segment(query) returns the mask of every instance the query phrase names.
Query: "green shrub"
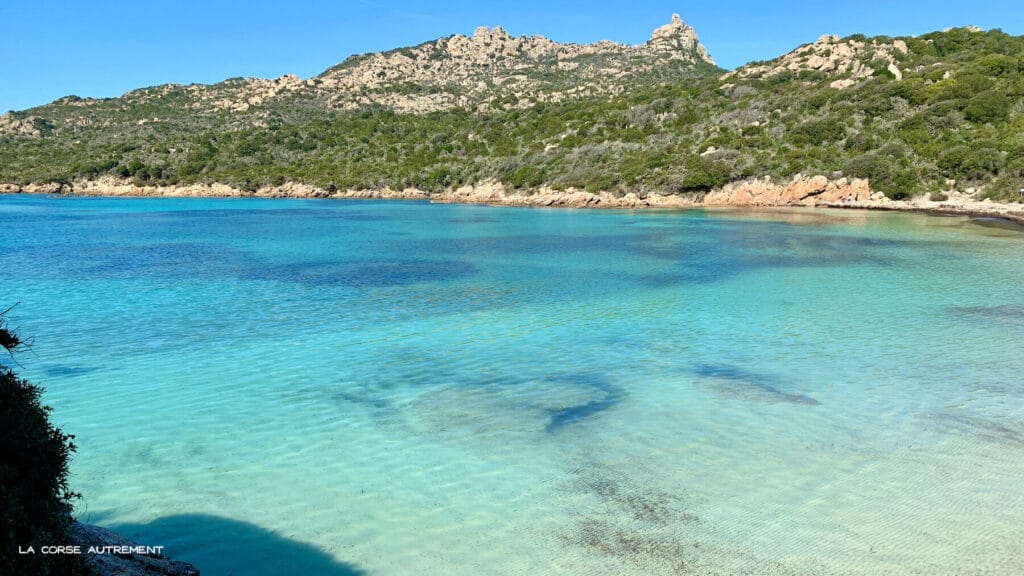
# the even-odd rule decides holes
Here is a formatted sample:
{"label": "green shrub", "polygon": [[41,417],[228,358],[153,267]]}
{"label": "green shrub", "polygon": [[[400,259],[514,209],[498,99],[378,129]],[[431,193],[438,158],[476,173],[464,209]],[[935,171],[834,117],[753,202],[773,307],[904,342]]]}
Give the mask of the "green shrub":
{"label": "green shrub", "polygon": [[1007,202],[1024,203],[1024,193],[1020,192],[1024,189],[1024,179],[1006,178],[999,178],[990,188],[985,197],[998,201]]}
{"label": "green shrub", "polygon": [[[73,438],[51,424],[48,417],[50,408],[40,403],[42,389],[20,378],[4,365],[0,366],[0,490],[0,574],[21,575],[70,575],[86,573],[82,557],[70,555],[44,555],[39,552],[42,545],[62,545],[68,543],[67,531],[71,521],[72,500],[78,496],[69,490],[67,479],[68,458],[75,449]],[[0,345],[8,354],[20,345],[18,337],[6,329],[0,314]],[[19,554],[18,549],[33,546],[37,554]]]}
{"label": "green shrub", "polygon": [[679,184],[679,191],[685,192],[700,191],[707,191],[713,188],[721,186],[728,181],[730,173],[730,167],[726,163],[699,156],[691,156],[684,163],[684,172],[682,180]]}
{"label": "green shrub", "polygon": [[531,187],[539,186],[544,183],[545,176],[544,169],[535,165],[529,164],[521,166],[517,169],[508,177],[506,182],[516,188]]}
{"label": "green shrub", "polygon": [[960,145],[951,148],[941,153],[936,164],[945,176],[959,180],[980,180],[996,173],[1003,164],[1003,156],[998,150],[988,147],[983,147]]}
{"label": "green shrub", "polygon": [[919,186],[919,180],[913,169],[904,167],[892,157],[878,153],[870,153],[852,158],[845,163],[842,171],[849,176],[867,178],[872,189],[881,191],[888,197],[894,199],[903,199],[911,197],[917,193]]}
{"label": "green shrub", "polygon": [[1006,202],[1024,202],[1024,159],[1017,157],[1010,161],[1007,166],[987,189],[985,196],[994,200]]}
{"label": "green shrub", "polygon": [[826,142],[831,142],[841,140],[845,137],[845,127],[840,121],[828,118],[819,120],[810,120],[796,126],[790,131],[790,139],[794,144],[801,145],[820,145]]}
{"label": "green shrub", "polygon": [[880,141],[876,136],[868,132],[862,131],[847,138],[844,145],[845,150],[852,152],[867,152],[877,148]]}
{"label": "green shrub", "polygon": [[1012,101],[1005,94],[993,90],[989,90],[976,95],[969,100],[964,109],[964,115],[969,121],[981,123],[993,122],[1005,119],[1008,115],[1012,106]]}

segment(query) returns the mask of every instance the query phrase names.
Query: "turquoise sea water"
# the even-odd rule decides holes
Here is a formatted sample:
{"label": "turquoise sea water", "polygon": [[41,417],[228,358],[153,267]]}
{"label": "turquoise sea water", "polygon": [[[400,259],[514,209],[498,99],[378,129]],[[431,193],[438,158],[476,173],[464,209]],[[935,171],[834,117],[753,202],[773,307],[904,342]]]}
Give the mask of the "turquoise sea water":
{"label": "turquoise sea water", "polygon": [[78,452],[71,468],[81,516],[198,565],[205,574],[416,574],[1013,574],[1024,564],[1024,234],[949,217],[846,211],[583,211],[426,204],[421,202],[200,199],[91,199],[0,196],[0,308],[20,300],[10,319],[35,345],[17,357],[24,376],[45,386],[55,421],[77,436]]}

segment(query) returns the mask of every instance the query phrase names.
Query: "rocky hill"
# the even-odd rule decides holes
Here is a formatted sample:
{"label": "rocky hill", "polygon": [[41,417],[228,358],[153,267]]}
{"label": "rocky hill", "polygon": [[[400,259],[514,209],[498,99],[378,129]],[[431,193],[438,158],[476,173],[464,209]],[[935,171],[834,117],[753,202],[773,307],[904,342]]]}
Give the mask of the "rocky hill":
{"label": "rocky hill", "polygon": [[0,116],[0,182],[4,189],[69,189],[72,182],[111,180],[141,189],[222,185],[242,193],[308,186],[333,196],[338,190],[418,190],[436,194],[491,181],[517,194],[578,189],[624,196],[680,195],[690,200],[719,196],[729,183],[789,182],[799,174],[869,182],[870,191],[896,199],[922,195],[1019,200],[1024,171],[1024,38],[961,27],[914,37],[823,36],[771,61],[751,63],[729,73],[716,67],[692,29],[676,15],[644,44],[631,46],[605,41],[587,45],[563,44],[537,36],[512,37],[500,28],[480,28],[471,36],[455,35],[411,47],[352,57],[314,78],[234,79],[213,85],[168,85],[137,90],[115,99],[62,98],[48,105]]}
{"label": "rocky hill", "polygon": [[539,102],[555,102],[587,96],[620,94],[634,82],[680,78],[714,69],[714,62],[700,43],[693,28],[685,24],[677,14],[670,23],[656,29],[645,45],[629,46],[609,41],[583,45],[558,43],[540,36],[512,37],[500,27],[477,29],[472,37],[456,35],[410,48],[353,57],[310,81],[314,91],[330,107],[347,109],[369,104],[379,104],[398,111],[421,113],[457,107],[483,109],[504,105],[523,108]]}
{"label": "rocky hill", "polygon": [[138,125],[171,121],[185,114],[215,119],[229,113],[237,124],[262,125],[279,118],[310,117],[311,111],[324,112],[351,110],[378,105],[395,111],[420,114],[459,107],[482,112],[494,108],[524,108],[542,102],[556,102],[587,97],[619,95],[634,84],[683,79],[718,71],[693,29],[674,14],[670,23],[655,29],[647,43],[633,46],[607,41],[584,45],[559,43],[540,36],[510,36],[502,27],[479,27],[471,37],[459,34],[414,46],[380,53],[356,55],[307,81],[290,74],[275,79],[237,78],[211,85],[165,85],[132,91],[117,99],[64,98],[26,114],[7,113],[0,117],[0,135],[39,137],[91,127],[98,121],[109,127],[121,117]]}
{"label": "rocky hill", "polygon": [[833,88],[842,89],[855,85],[858,81],[873,77],[880,69],[889,72],[897,80],[902,80],[902,73],[899,67],[899,59],[908,55],[909,50],[905,41],[899,39],[891,40],[887,39],[863,40],[854,38],[842,39],[834,35],[824,35],[812,44],[804,45],[770,62],[749,64],[735,71],[724,75],[722,79],[737,78],[771,78],[784,74],[821,73],[835,79],[828,85]]}

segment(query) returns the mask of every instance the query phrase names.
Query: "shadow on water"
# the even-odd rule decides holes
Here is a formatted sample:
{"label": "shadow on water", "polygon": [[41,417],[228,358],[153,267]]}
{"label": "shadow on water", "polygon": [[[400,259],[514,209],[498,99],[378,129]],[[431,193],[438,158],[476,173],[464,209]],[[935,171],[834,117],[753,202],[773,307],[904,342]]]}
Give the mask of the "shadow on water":
{"label": "shadow on water", "polygon": [[751,399],[772,402],[783,402],[807,405],[819,405],[820,401],[805,395],[785,392],[779,388],[779,380],[775,377],[770,375],[752,372],[731,365],[718,365],[702,364],[695,367],[690,371],[695,375],[715,381],[719,390]]}
{"label": "shadow on water", "polygon": [[968,318],[972,318],[983,321],[990,321],[1005,322],[1024,325],[1024,305],[1003,304],[1002,305],[980,306],[951,307],[949,310],[953,313],[960,316]]}
{"label": "shadow on water", "polygon": [[998,237],[1007,236],[1017,236],[1019,239],[1019,234],[1024,232],[1024,224],[1016,221],[1003,218],[993,217],[977,217],[969,219],[966,223],[967,227],[971,228],[976,230],[980,228],[989,233],[985,235]]}
{"label": "shadow on water", "polygon": [[57,243],[23,247],[0,255],[0,266],[19,270],[20,277],[30,279],[71,281],[105,279],[121,279],[133,277],[155,277],[179,279],[224,277],[243,260],[244,254],[223,244],[198,242],[167,242],[141,245],[127,244],[119,245],[113,242],[92,242],[71,247]]}
{"label": "shadow on water", "polygon": [[163,517],[146,524],[125,524],[112,526],[118,533],[143,545],[165,546],[165,553],[173,558],[194,564],[204,576],[244,574],[248,576],[284,576],[298,574],[325,576],[360,576],[368,573],[352,565],[338,561],[329,554],[311,545],[290,539],[262,527],[239,520],[204,514],[190,514]]}
{"label": "shadow on water", "polygon": [[894,264],[893,249],[905,246],[891,240],[822,233],[818,230],[806,231],[791,225],[775,223],[740,223],[724,221],[707,223],[699,229],[700,236],[647,238],[631,243],[630,248],[637,255],[655,259],[672,264],[656,273],[640,277],[641,283],[654,288],[675,284],[711,284],[749,272],[767,269],[836,268],[860,265],[888,266]]}
{"label": "shadow on water", "polygon": [[251,280],[264,280],[297,283],[312,286],[384,287],[401,286],[424,282],[444,282],[473,275],[478,271],[471,263],[454,260],[394,259],[388,260],[320,262],[299,262],[280,265],[254,265],[241,277]]}
{"label": "shadow on water", "polygon": [[961,436],[970,436],[988,442],[1016,448],[1024,448],[1024,422],[985,417],[977,415],[958,413],[950,411],[928,415],[931,422],[945,433]]}
{"label": "shadow on water", "polygon": [[480,214],[473,214],[440,219],[440,222],[444,224],[494,224],[499,223],[502,221],[497,217]]}
{"label": "shadow on water", "polygon": [[46,377],[73,377],[91,373],[99,369],[98,367],[58,364],[52,364],[42,369]]}
{"label": "shadow on water", "polygon": [[549,410],[550,418],[545,428],[545,432],[555,432],[564,427],[595,415],[612,407],[622,401],[626,395],[625,390],[612,384],[607,378],[600,374],[578,373],[565,376],[559,379],[566,380],[575,385],[589,388],[603,393],[603,397],[585,403]]}
{"label": "shadow on water", "polygon": [[535,254],[628,253],[632,251],[634,244],[645,241],[649,235],[630,233],[578,235],[546,233],[497,236],[473,236],[469,237],[417,239],[409,242],[407,246],[398,246],[399,250],[415,250],[435,254],[453,254],[463,258],[467,255],[492,256]]}

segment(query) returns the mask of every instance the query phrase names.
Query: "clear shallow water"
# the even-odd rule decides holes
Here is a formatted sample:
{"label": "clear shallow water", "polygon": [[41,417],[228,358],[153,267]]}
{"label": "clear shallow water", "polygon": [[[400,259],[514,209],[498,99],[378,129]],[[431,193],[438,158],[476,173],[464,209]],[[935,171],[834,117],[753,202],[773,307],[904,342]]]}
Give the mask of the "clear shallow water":
{"label": "clear shallow water", "polygon": [[55,420],[78,437],[72,487],[83,494],[81,519],[110,526],[199,566],[205,574],[1008,574],[1024,566],[1024,291],[1024,234],[951,218],[863,212],[651,212],[514,209],[407,202],[0,197],[0,305],[20,301],[12,322],[35,340],[33,351],[19,356],[24,376],[45,385]]}

